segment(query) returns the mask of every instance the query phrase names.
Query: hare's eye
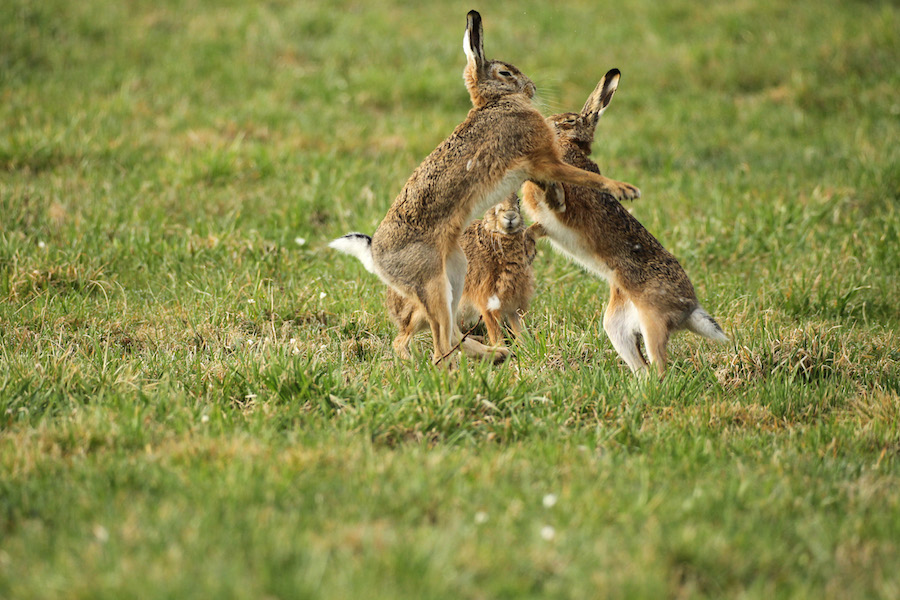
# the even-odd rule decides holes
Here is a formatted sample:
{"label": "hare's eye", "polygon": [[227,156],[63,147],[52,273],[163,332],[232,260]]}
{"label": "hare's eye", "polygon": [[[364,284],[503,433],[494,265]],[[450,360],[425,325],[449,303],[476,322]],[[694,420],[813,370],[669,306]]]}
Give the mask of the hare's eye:
{"label": "hare's eye", "polygon": [[499,75],[506,77],[509,77],[513,74],[509,71],[505,70],[501,70],[500,72],[499,70]]}

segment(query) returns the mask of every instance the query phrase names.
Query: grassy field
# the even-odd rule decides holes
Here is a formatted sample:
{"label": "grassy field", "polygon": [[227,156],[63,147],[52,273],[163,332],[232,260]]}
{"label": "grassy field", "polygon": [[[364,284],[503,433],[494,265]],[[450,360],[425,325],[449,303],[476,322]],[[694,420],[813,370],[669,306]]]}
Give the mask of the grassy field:
{"label": "grassy field", "polygon": [[[897,598],[900,594],[900,120],[900,5],[877,1],[571,2],[564,9],[529,0],[512,5],[390,2],[135,2],[7,0],[0,4],[0,598]],[[465,12],[482,11],[487,55],[511,61],[536,81],[544,113],[578,109],[601,75],[614,66],[624,73],[617,94],[600,124],[594,155],[606,175],[638,184],[644,193],[632,211],[682,262],[705,305],[734,340],[718,347],[689,334],[674,339],[668,377],[637,384],[601,331],[606,286],[542,245],[536,263],[538,291],[526,320],[532,335],[514,345],[515,358],[499,368],[464,361],[452,373],[431,368],[429,336],[417,339],[420,358],[406,364],[393,356],[382,285],[355,261],[327,249],[327,240],[351,230],[372,231],[413,169],[465,116],[470,104],[461,79]]]}

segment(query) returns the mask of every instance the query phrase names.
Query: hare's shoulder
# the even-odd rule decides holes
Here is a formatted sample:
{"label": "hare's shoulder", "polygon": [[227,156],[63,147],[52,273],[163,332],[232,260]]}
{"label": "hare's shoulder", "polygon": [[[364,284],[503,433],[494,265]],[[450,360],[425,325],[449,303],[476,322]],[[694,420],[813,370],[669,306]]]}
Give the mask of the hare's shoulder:
{"label": "hare's shoulder", "polygon": [[477,135],[484,139],[485,135],[491,137],[504,137],[511,132],[520,132],[530,130],[549,131],[549,127],[540,113],[531,103],[508,99],[492,102],[470,111],[469,118],[456,129],[461,134]]}

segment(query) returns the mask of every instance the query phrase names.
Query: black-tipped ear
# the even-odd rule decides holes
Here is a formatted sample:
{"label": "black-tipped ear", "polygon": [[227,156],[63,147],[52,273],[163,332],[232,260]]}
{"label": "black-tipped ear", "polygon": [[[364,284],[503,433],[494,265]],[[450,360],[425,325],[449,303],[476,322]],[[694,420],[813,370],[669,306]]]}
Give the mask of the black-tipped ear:
{"label": "black-tipped ear", "polygon": [[596,123],[600,116],[608,106],[617,88],[621,74],[618,69],[610,69],[598,83],[594,91],[590,94],[582,110],[582,117],[590,120]]}
{"label": "black-tipped ear", "polygon": [[481,16],[477,11],[471,10],[467,16],[467,24],[466,33],[464,39],[464,51],[469,61],[474,63],[479,69],[484,65],[485,61],[483,46],[483,29]]}

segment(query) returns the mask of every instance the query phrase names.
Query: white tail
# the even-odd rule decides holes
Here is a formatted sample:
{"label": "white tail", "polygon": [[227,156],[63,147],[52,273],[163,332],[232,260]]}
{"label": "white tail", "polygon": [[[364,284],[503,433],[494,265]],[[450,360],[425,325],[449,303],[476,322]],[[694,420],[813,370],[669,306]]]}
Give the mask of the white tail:
{"label": "white tail", "polygon": [[690,315],[685,325],[687,329],[706,338],[716,341],[725,342],[730,341],[714,318],[710,315],[701,307],[697,307]]}
{"label": "white tail", "polygon": [[371,248],[372,238],[365,234],[354,232],[336,239],[329,243],[329,247],[349,255],[354,256],[360,260],[367,271],[376,274],[374,264]]}

